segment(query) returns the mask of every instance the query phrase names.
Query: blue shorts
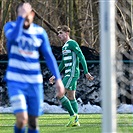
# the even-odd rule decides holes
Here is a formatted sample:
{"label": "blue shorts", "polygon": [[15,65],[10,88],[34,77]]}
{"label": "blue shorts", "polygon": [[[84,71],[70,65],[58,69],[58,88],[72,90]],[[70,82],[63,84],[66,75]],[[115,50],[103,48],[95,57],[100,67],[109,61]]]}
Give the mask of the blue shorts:
{"label": "blue shorts", "polygon": [[43,109],[42,109],[44,97],[43,89],[43,85],[41,84],[28,84],[12,82],[7,82],[8,92],[8,93],[12,107],[13,107],[14,114],[22,112],[26,112],[25,111],[30,115],[35,116],[39,116],[43,113]]}

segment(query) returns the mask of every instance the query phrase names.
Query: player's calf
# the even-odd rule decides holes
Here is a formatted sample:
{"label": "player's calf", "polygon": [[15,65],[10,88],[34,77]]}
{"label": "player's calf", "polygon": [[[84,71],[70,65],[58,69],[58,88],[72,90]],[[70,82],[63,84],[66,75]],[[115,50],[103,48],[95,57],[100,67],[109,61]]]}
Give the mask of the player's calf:
{"label": "player's calf", "polygon": [[35,130],[38,129],[38,118],[34,116],[29,116],[28,123],[28,128]]}

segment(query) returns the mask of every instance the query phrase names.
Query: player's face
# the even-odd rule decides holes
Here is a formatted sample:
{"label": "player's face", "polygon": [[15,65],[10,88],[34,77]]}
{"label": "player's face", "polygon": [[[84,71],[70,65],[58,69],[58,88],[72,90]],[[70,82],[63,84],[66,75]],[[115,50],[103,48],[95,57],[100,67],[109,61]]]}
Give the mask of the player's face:
{"label": "player's face", "polygon": [[67,33],[61,30],[58,32],[58,36],[62,41],[66,42],[65,41],[67,38]]}
{"label": "player's face", "polygon": [[29,14],[28,14],[26,18],[25,17],[24,28],[29,28],[30,24],[33,22],[34,16],[35,15],[33,11]]}

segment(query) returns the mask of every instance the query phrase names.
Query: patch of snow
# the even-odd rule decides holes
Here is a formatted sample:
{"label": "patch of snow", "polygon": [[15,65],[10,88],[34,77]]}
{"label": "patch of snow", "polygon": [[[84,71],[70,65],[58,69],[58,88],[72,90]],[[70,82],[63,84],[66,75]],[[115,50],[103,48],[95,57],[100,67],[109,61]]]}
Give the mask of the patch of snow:
{"label": "patch of snow", "polygon": [[[88,101],[88,104],[84,105],[81,99],[76,100],[78,101],[78,105],[79,113],[97,113],[95,114],[100,113],[102,113],[102,109],[101,107],[96,105],[91,105]],[[68,113],[68,112],[64,110],[61,106],[51,105],[47,104],[49,103],[44,102],[42,108],[45,114],[46,113]],[[133,105],[126,104],[122,104],[118,107],[120,108],[117,108],[117,113],[133,113]],[[13,113],[13,108],[11,107],[6,107],[6,106],[4,107],[0,106],[0,113]]]}

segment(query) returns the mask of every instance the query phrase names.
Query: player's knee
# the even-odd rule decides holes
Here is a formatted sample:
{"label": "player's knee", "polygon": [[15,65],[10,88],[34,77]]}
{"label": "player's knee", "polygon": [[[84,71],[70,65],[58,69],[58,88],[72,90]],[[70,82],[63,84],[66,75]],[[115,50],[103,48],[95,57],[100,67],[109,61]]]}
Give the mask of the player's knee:
{"label": "player's knee", "polygon": [[62,94],[58,94],[55,96],[59,99],[63,97],[64,96],[63,92]]}
{"label": "player's knee", "polygon": [[74,100],[76,98],[73,96],[68,96],[66,97],[70,100]]}
{"label": "player's knee", "polygon": [[60,91],[56,93],[56,97],[59,99],[61,98],[65,95],[65,91]]}
{"label": "player's knee", "polygon": [[28,118],[24,116],[20,116],[22,117],[17,118],[17,123],[16,123],[18,128],[22,128],[25,127],[28,121]]}
{"label": "player's knee", "polygon": [[29,116],[28,125],[30,129],[37,129],[38,127],[38,119],[37,118],[33,116]]}

